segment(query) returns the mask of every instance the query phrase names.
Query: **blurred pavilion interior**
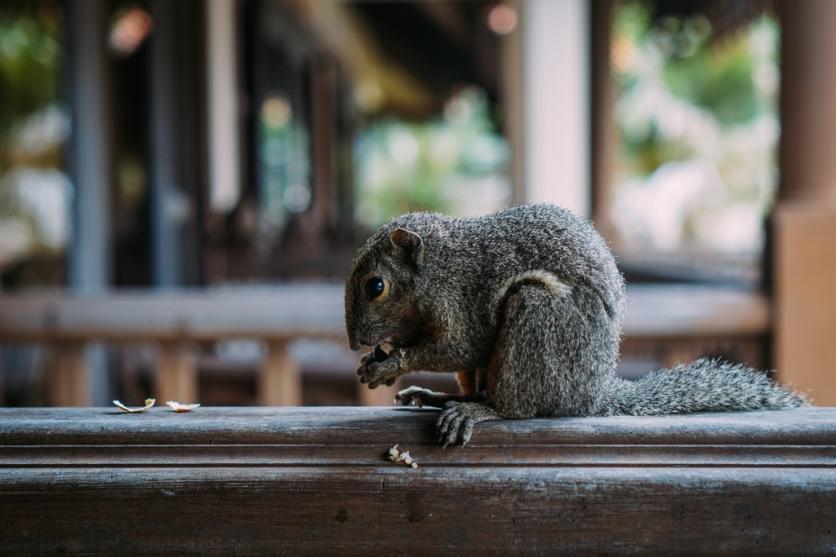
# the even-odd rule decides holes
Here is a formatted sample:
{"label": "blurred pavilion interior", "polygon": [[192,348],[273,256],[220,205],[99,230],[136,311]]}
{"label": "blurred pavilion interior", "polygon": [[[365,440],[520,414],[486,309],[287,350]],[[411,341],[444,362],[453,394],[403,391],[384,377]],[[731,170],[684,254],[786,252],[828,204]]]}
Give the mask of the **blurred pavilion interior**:
{"label": "blurred pavilion interior", "polygon": [[[360,389],[353,371],[357,359],[341,338],[341,287],[355,249],[370,231],[396,214],[417,209],[476,216],[518,203],[553,202],[591,219],[611,243],[632,290],[620,373],[629,377],[708,354],[766,369],[823,404],[836,404],[836,161],[836,37],[827,24],[836,20],[836,4],[825,0],[458,0],[5,0],[0,7],[0,406],[107,404],[113,397],[135,404],[149,396],[210,404],[388,404],[393,391]],[[404,381],[445,389],[455,388],[447,374],[417,374]]]}

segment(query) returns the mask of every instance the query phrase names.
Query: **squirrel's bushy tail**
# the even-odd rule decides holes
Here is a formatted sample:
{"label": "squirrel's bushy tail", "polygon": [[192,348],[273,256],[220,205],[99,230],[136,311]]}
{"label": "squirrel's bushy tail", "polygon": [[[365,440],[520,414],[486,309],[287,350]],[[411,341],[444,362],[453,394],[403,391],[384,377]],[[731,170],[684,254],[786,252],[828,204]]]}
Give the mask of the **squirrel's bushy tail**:
{"label": "squirrel's bushy tail", "polygon": [[671,369],[655,371],[636,381],[617,380],[613,394],[612,414],[635,415],[658,415],[708,411],[723,411],[791,408],[808,405],[805,397],[782,387],[770,380],[765,374],[738,364],[732,364],[709,358],[705,358],[686,364],[680,364]]}

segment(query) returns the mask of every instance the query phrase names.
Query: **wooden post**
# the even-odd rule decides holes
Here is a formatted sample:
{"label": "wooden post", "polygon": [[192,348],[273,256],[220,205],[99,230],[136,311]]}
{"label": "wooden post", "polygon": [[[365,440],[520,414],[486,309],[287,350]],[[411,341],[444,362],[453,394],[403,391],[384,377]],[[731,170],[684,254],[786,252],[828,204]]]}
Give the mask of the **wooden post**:
{"label": "wooden post", "polygon": [[[68,169],[74,186],[72,207],[73,219],[72,241],[69,245],[67,280],[72,292],[89,294],[101,292],[112,283],[113,251],[111,214],[112,206],[111,194],[114,177],[114,156],[112,95],[110,61],[107,49],[110,3],[105,0],[68,0],[62,3],[66,24],[66,91],[72,117],[71,133],[67,155]],[[66,358],[59,349],[58,361],[67,363],[58,365],[55,388],[51,390],[52,404],[83,405],[107,403],[108,377],[104,364],[105,354],[101,347],[91,346],[86,352],[89,357],[85,365],[81,347],[70,348]]]}
{"label": "wooden post", "polygon": [[781,24],[781,80],[780,111],[781,117],[779,201],[804,200],[818,204],[825,202],[836,205],[836,159],[833,155],[833,143],[836,138],[836,76],[834,61],[836,54],[836,36],[831,25],[836,17],[836,3],[828,1],[799,2],[784,0],[777,3]]}
{"label": "wooden post", "polygon": [[109,62],[107,49],[109,3],[104,0],[71,0],[66,3],[67,35],[67,70],[68,92],[73,120],[68,157],[70,171],[75,188],[73,198],[73,240],[70,245],[68,281],[74,291],[95,292],[107,287],[111,276],[111,214],[112,152],[110,96]]}
{"label": "wooden post", "polygon": [[198,402],[197,374],[196,357],[191,347],[186,342],[163,342],[160,347],[160,354],[157,391],[158,403],[164,403],[169,400],[173,400],[184,403]]}
{"label": "wooden post", "polygon": [[836,405],[836,297],[834,286],[836,282],[836,208],[784,205],[776,213],[774,278],[776,305],[775,358],[778,379],[809,395],[816,405]]}
{"label": "wooden post", "polygon": [[55,406],[89,406],[89,384],[87,370],[85,364],[84,344],[78,343],[63,343],[56,345],[54,352],[54,358],[49,380],[48,390],[50,403]]}
{"label": "wooden post", "polygon": [[395,395],[400,389],[400,379],[392,386],[388,386],[382,385],[374,389],[369,389],[366,385],[358,383],[358,400],[362,406],[392,406]]}
{"label": "wooden post", "polygon": [[[505,115],[505,129],[511,151],[510,165],[511,189],[511,201],[514,205],[526,202],[525,128],[524,85],[524,40],[522,26],[518,26],[512,32],[502,38],[500,44],[501,51],[500,58],[502,80],[501,84],[501,96],[503,100],[503,111]],[[508,0],[507,5],[516,11],[521,21],[525,21],[524,4],[523,0]]]}
{"label": "wooden post", "polygon": [[836,159],[833,155],[833,146],[836,141],[836,76],[832,63],[836,57],[836,36],[831,28],[836,15],[836,3],[828,1],[791,2],[784,0],[777,3],[781,20],[781,93],[780,186],[775,220],[774,291],[776,309],[775,356],[779,379],[809,393],[816,404],[836,404],[836,345],[833,340],[836,329],[836,244]]}
{"label": "wooden post", "polygon": [[618,147],[617,129],[615,122],[615,97],[610,58],[612,32],[613,0],[597,0],[588,5],[591,11],[590,24],[591,63],[590,74],[591,109],[589,114],[591,131],[591,193],[592,215],[598,230],[610,241],[616,240],[611,211],[615,189],[614,177]]}
{"label": "wooden post", "polygon": [[525,201],[555,203],[583,217],[589,216],[590,180],[590,127],[589,123],[590,99],[588,79],[588,29],[591,3],[580,0],[526,0],[523,18],[522,38],[523,57],[522,62],[524,126],[523,150],[525,169]]}
{"label": "wooden post", "polygon": [[263,361],[259,376],[258,395],[260,404],[268,406],[297,406],[302,404],[302,398],[301,377],[299,367],[288,352],[288,342],[284,340],[269,341],[267,352]]}
{"label": "wooden post", "polygon": [[[154,286],[170,287],[195,284],[200,282],[202,243],[199,239],[202,225],[202,186],[206,181],[204,147],[206,137],[203,129],[205,86],[202,71],[204,66],[201,34],[205,2],[152,0],[148,4],[154,23],[154,30],[149,43],[149,140],[150,171],[149,175],[151,224],[152,274]],[[188,210],[171,210],[184,204]]]}

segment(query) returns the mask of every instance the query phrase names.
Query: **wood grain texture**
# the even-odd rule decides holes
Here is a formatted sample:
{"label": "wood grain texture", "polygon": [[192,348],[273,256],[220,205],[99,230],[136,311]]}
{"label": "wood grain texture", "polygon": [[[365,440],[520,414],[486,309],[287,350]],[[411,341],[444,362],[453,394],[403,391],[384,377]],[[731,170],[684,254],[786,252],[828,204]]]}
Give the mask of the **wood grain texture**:
{"label": "wood grain texture", "polygon": [[[684,554],[688,555],[833,554],[836,544],[836,409],[822,408],[772,412],[656,417],[628,417],[509,421],[480,424],[469,447],[443,450],[434,443],[435,411],[404,408],[205,408],[184,415],[157,408],[146,414],[126,415],[107,408],[0,410],[0,504],[5,520],[0,521],[0,553],[19,555],[67,553],[112,554],[473,555]],[[387,462],[383,453],[396,442],[411,452],[421,466],[415,470]]]}

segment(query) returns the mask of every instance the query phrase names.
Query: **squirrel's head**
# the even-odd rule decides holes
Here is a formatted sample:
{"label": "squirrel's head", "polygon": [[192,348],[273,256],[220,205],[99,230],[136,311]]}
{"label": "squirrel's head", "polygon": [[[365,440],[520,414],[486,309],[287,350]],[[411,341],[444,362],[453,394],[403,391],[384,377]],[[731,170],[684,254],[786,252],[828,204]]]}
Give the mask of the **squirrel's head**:
{"label": "squirrel's head", "polygon": [[396,228],[388,232],[383,228],[373,235],[358,252],[345,286],[345,311],[346,329],[351,349],[356,350],[363,345],[374,346],[386,340],[397,346],[405,346],[413,342],[417,329],[417,303],[414,285],[423,263],[425,247],[420,235],[404,228]]}

